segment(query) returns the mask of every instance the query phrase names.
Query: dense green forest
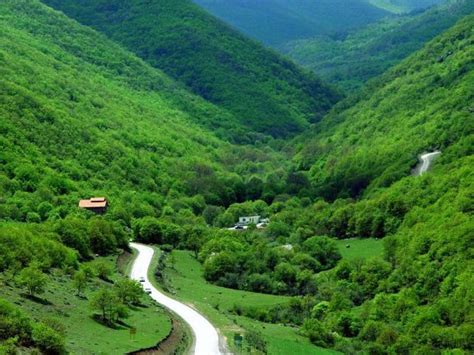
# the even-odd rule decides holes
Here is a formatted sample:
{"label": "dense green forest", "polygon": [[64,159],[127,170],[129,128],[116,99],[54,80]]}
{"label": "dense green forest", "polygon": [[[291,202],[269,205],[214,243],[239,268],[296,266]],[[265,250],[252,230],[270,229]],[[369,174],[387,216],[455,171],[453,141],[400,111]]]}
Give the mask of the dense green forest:
{"label": "dense green forest", "polygon": [[389,17],[360,29],[351,32],[347,35],[318,36],[311,39],[306,39],[289,42],[279,48],[281,52],[287,55],[305,67],[313,71],[326,80],[333,83],[347,91],[352,91],[364,85],[368,80],[381,74],[417,50],[422,48],[425,43],[449,28],[462,17],[474,12],[474,2],[467,0],[450,0],[444,4],[429,9],[423,12],[416,12],[398,16]]}
{"label": "dense green forest", "polygon": [[319,35],[343,32],[375,21],[390,13],[373,5],[364,0],[301,0],[297,1],[287,0],[261,0],[257,1],[237,0],[195,0],[195,2],[244,33],[268,45],[276,47],[293,40],[309,38]]}
{"label": "dense green forest", "polygon": [[[199,277],[220,301],[210,311],[240,320],[253,352],[266,353],[277,335],[269,333],[281,324],[296,346],[306,338],[305,349],[329,348],[343,353],[396,354],[472,354],[474,329],[473,201],[474,93],[474,15],[466,16],[409,57],[335,105],[338,95],[311,75],[233,31],[186,1],[151,1],[145,14],[143,2],[54,2],[99,30],[83,25],[37,0],[7,0],[0,2],[0,342],[0,353],[12,354],[38,351],[45,354],[84,353],[133,351],[125,324],[138,321],[147,330],[138,341],[149,347],[167,335],[171,317],[147,300],[138,283],[125,279],[116,268],[128,254],[130,240],[157,245],[162,251],[155,274],[167,287],[165,270],[177,254],[185,263],[203,266]],[[200,84],[215,84],[221,94],[238,93],[231,101],[220,101],[202,94],[171,72],[175,70]],[[106,195],[111,207],[101,216],[77,208],[79,199]],[[245,231],[227,230],[243,215],[258,215],[271,219],[264,229],[251,224]],[[413,173],[420,154],[435,150],[442,151],[430,170],[420,177]],[[215,78],[236,76],[241,65],[266,79],[249,81],[254,75],[224,85]],[[418,44],[436,35],[416,16],[419,34]],[[465,12],[467,2],[458,2],[459,9],[444,17],[446,28]],[[208,71],[225,51],[235,67],[215,66],[211,76]],[[158,42],[174,48],[173,56],[155,56]],[[88,332],[107,335],[108,343],[97,337],[87,345],[81,341]],[[183,28],[198,36],[201,47],[183,39]],[[176,289],[171,291],[193,303],[193,291]],[[305,132],[282,141],[266,135],[284,136],[305,128]],[[255,106],[276,114],[262,119]],[[415,20],[400,17],[392,29]],[[377,253],[364,241],[381,241]],[[236,105],[253,111],[250,121]],[[355,242],[368,246],[365,252],[356,251]],[[437,13],[435,8],[418,16]],[[151,56],[140,53],[149,47]]]}
{"label": "dense green forest", "polygon": [[315,195],[333,199],[340,197],[356,197],[365,191],[388,186],[402,177],[408,175],[416,163],[418,154],[435,149],[445,150],[454,144],[463,142],[463,146],[469,147],[467,139],[472,132],[472,113],[470,109],[472,98],[472,35],[468,17],[463,22],[466,28],[457,27],[458,31],[450,31],[385,74],[370,83],[367,88],[338,105],[324,120],[305,135],[310,141],[299,138],[294,141],[300,148],[294,159],[300,169],[307,171]]}
{"label": "dense green forest", "polygon": [[[248,129],[276,137],[286,136],[299,131],[308,126],[308,122],[315,122],[340,98],[338,94],[311,74],[302,70],[289,61],[253,42],[211,16],[189,0],[174,1],[170,0],[134,1],[121,1],[110,4],[109,0],[68,1],[45,0],[44,2],[62,11],[82,23],[93,27],[126,47],[152,65],[162,70],[186,86],[194,93],[230,112],[241,123]],[[233,135],[234,141],[246,141],[239,132]]]}
{"label": "dense green forest", "polygon": [[[252,196],[254,188],[265,184],[260,178],[267,172],[283,168],[280,162],[268,158],[274,153],[249,147],[231,146],[198,126],[201,122],[222,120],[226,128],[226,112],[184,91],[173,81],[96,33],[35,2],[11,2],[2,3],[3,44],[2,49],[2,145],[3,201],[2,216],[23,222],[32,207],[36,208],[38,199],[51,199],[59,209],[53,213],[63,217],[68,209],[75,206],[80,196],[95,193],[126,194],[117,198],[131,204],[147,205],[149,211],[158,211],[163,203],[163,196],[178,198],[203,193],[202,187],[209,189],[209,194],[203,198],[223,206],[247,198],[247,192]],[[23,196],[30,201],[19,206],[14,196]],[[258,180],[246,192],[246,185],[252,177]],[[126,208],[129,213],[134,209]]]}

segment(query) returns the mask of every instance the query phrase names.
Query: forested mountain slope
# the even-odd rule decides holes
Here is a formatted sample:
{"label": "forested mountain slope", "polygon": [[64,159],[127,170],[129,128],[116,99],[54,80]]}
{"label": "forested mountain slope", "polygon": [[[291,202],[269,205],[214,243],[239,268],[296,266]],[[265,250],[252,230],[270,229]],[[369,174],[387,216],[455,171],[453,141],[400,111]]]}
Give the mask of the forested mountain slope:
{"label": "forested mountain slope", "polygon": [[366,83],[369,79],[379,75],[415,51],[422,48],[425,43],[446,30],[463,17],[474,12],[474,2],[467,0],[452,0],[444,4],[420,13],[414,13],[387,18],[358,30],[351,32],[347,37],[329,36],[320,36],[310,39],[290,42],[281,47],[281,51],[305,67],[312,70],[324,79],[335,84],[349,91],[353,91]]}
{"label": "forested mountain slope", "polygon": [[[99,34],[84,27],[80,27],[74,24],[70,30],[64,30],[72,22],[64,17],[58,17],[59,13],[48,12],[54,20],[52,24],[47,25],[45,20],[47,16],[43,13],[46,7],[42,7],[42,18],[38,19],[33,10],[39,7],[36,1],[26,2],[22,1],[16,4],[15,11],[32,17],[32,24],[25,28],[34,36],[39,35],[46,37],[52,42],[60,44],[62,49],[84,61],[95,65],[102,74],[119,82],[123,82],[136,90],[159,93],[171,106],[187,114],[187,119],[196,124],[211,130],[218,136],[227,140],[232,140],[236,135],[245,140],[247,129],[237,121],[235,117],[224,109],[219,108],[192,94],[184,87],[159,70],[154,69],[132,54],[120,49],[118,45],[106,39]],[[16,15],[6,12],[3,17],[10,15],[9,20]],[[12,2],[4,3],[12,8]],[[55,32],[60,27],[59,33]]]}
{"label": "forested mountain slope", "polygon": [[[107,348],[107,341],[114,342],[109,348],[122,352],[135,350],[140,346],[151,346],[165,336],[170,318],[143,297],[130,308],[130,301],[118,301],[117,289],[124,286],[141,296],[142,288],[113,273],[117,251],[128,248],[132,222],[161,215],[160,229],[169,245],[177,245],[187,224],[187,236],[205,227],[204,218],[198,217],[208,205],[225,205],[246,199],[247,192],[255,198],[255,179],[276,168],[283,169],[287,162],[268,159],[273,152],[242,146],[234,147],[203,128],[213,123],[217,132],[235,128],[230,114],[189,93],[173,80],[101,35],[35,0],[5,0],[0,3],[0,340],[0,353],[16,353],[18,348],[27,351],[38,348],[44,353],[86,353]],[[105,196],[111,205],[104,217],[78,208],[78,200],[94,196]],[[129,316],[126,323],[140,327],[140,337],[130,345],[128,328],[124,328],[120,318]],[[98,296],[109,300],[110,314],[96,316]],[[91,332],[111,339],[84,340]],[[18,303],[17,307],[3,300]]]}
{"label": "forested mountain slope", "polygon": [[408,175],[416,162],[418,154],[431,149],[446,149],[454,144],[469,146],[467,140],[472,138],[473,121],[471,104],[473,97],[473,32],[471,15],[460,21],[458,25],[430,43],[423,49],[371,83],[364,91],[342,102],[315,128],[309,141],[299,140],[301,149],[296,160],[301,168],[309,171],[317,195],[325,196],[332,199],[341,196],[357,196],[368,187],[372,189],[389,185],[403,176]]}
{"label": "forested mountain slope", "polygon": [[110,196],[118,210],[121,200],[127,213],[143,214],[145,210],[159,211],[164,197],[171,191],[174,198],[208,191],[210,201],[217,204],[226,203],[245,198],[236,196],[231,186],[239,186],[240,192],[245,194],[244,180],[230,171],[241,163],[241,157],[251,153],[254,162],[238,168],[240,176],[246,176],[245,169],[250,169],[252,175],[266,170],[265,155],[250,148],[234,148],[198,126],[199,120],[208,120],[217,124],[217,120],[226,120],[226,113],[186,92],[170,79],[100,35],[35,1],[10,1],[1,2],[2,45],[0,49],[1,73],[1,94],[0,99],[2,143],[1,189],[2,195],[0,214],[2,218],[24,221],[31,214],[36,214],[39,203],[48,202],[51,211],[41,217],[47,219],[47,214],[64,216],[76,207],[79,197],[102,193]]}
{"label": "forested mountain slope", "polygon": [[[375,353],[426,353],[458,350],[462,353],[472,353],[473,281],[473,195],[474,113],[472,109],[474,80],[474,15],[467,17],[369,86],[359,97],[341,103],[317,129],[311,143],[305,142],[296,160],[301,168],[308,169],[315,195],[337,200],[329,205],[321,200],[303,212],[290,209],[281,213],[281,219],[291,225],[296,235],[328,235],[338,238],[369,237],[384,238],[384,258],[364,261],[342,262],[329,275],[318,275],[320,304],[302,326],[317,345],[335,344],[345,354],[363,350]],[[410,175],[418,154],[435,149],[442,152],[430,173],[420,177]],[[346,198],[359,195],[358,199]]]}
{"label": "forested mountain slope", "polygon": [[117,42],[123,45],[151,64],[183,83],[195,93],[232,113],[238,121],[250,130],[281,137],[300,131],[308,126],[308,122],[316,122],[332,105],[338,99],[338,95],[312,75],[301,70],[291,62],[267,50],[258,44],[244,37],[207,13],[189,0],[154,0],[146,2],[135,0],[123,1],[111,3],[106,0],[69,1],[59,0],[44,0],[45,3],[65,12],[69,16],[104,33]]}
{"label": "forested mountain slope", "polygon": [[373,22],[390,13],[369,4],[366,0],[261,0],[257,1],[241,0],[194,0],[215,15],[248,35],[261,41],[266,44],[277,47],[291,40],[308,38],[323,34],[328,34],[336,32],[342,32]]}

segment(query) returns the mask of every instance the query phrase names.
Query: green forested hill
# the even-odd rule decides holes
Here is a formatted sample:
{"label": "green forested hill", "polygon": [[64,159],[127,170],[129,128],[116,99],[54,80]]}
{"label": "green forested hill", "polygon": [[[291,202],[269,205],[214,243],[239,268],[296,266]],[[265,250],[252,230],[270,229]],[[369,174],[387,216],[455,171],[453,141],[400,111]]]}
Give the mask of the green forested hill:
{"label": "green forested hill", "polygon": [[291,40],[309,38],[319,35],[345,31],[373,22],[389,13],[363,0],[261,0],[257,1],[239,0],[194,0],[215,15],[248,35],[261,41],[266,44],[277,47]]}
{"label": "green forested hill", "polygon": [[[22,2],[17,3],[14,8],[11,2],[6,3],[15,13],[4,12],[4,21],[8,18],[10,22],[19,14],[25,17],[30,16],[32,23],[22,22],[23,29],[33,36],[41,36],[58,46],[65,52],[74,56],[83,62],[94,66],[95,72],[99,72],[109,79],[126,84],[132,89],[149,93],[154,92],[167,101],[170,107],[185,113],[188,120],[196,124],[211,130],[218,136],[227,140],[231,140],[237,136],[241,136],[243,142],[247,136],[247,129],[237,121],[235,117],[224,109],[219,108],[192,94],[184,87],[159,70],[154,69],[132,54],[123,50],[116,44],[111,41],[107,41],[105,37],[85,27],[81,27],[76,24],[71,25],[72,21],[51,11],[45,16],[46,6],[42,6],[41,18],[37,17],[35,11],[38,7],[37,2]],[[52,23],[45,22],[48,15],[53,18]]]}
{"label": "green forested hill", "polygon": [[[308,169],[316,196],[339,197],[334,203],[317,202],[303,212],[290,208],[279,217],[302,235],[329,235],[338,238],[384,237],[384,258],[342,262],[328,275],[318,276],[319,292],[315,303],[320,302],[303,326],[310,338],[317,345],[333,344],[345,354],[363,350],[373,353],[436,353],[460,351],[463,355],[472,352],[473,282],[473,194],[474,114],[472,109],[474,80],[474,15],[462,20],[452,28],[373,83],[360,96],[340,104],[316,130],[313,139],[302,144],[297,160],[301,168]],[[410,175],[418,154],[435,149],[442,152],[430,173],[420,177]],[[347,198],[362,193],[360,199]]]}
{"label": "green forested hill", "polygon": [[[51,203],[55,213],[62,217],[76,204],[79,197],[101,192],[124,203],[147,209],[160,208],[163,196],[171,191],[174,199],[182,194],[191,196],[203,191],[201,187],[208,186],[209,200],[217,204],[226,204],[242,198],[245,176],[266,171],[266,155],[251,148],[231,146],[199,126],[204,121],[204,126],[214,125],[217,131],[232,128],[232,116],[199,98],[188,93],[172,80],[97,33],[80,25],[36,1],[11,1],[1,3],[2,40],[0,49],[1,73],[1,94],[0,99],[2,142],[1,160],[2,204],[0,216],[24,222],[30,212],[35,214],[40,201]],[[254,156],[253,162],[244,162],[239,159],[247,154]],[[231,188],[238,185],[239,198]],[[238,170],[240,177],[232,172],[234,168]]]}
{"label": "green forested hill", "polygon": [[349,91],[355,90],[372,78],[383,73],[383,72],[423,46],[427,42],[450,27],[462,17],[474,12],[474,2],[467,0],[452,0],[444,4],[421,13],[415,13],[386,18],[359,30],[354,31],[344,38],[321,36],[310,39],[290,42],[281,47],[281,51],[305,67],[312,70],[323,78]]}
{"label": "green forested hill", "polygon": [[[130,345],[128,332],[95,321],[90,307],[98,289],[115,293],[116,283],[126,282],[111,272],[114,263],[93,262],[92,266],[83,262],[114,254],[120,249],[128,249],[132,224],[145,217],[163,217],[160,222],[169,245],[177,245],[187,224],[187,236],[194,227],[197,234],[206,224],[201,215],[206,207],[217,210],[233,202],[261,196],[263,182],[259,178],[272,170],[283,169],[287,162],[268,159],[275,153],[244,146],[234,147],[203,128],[212,125],[225,136],[228,129],[239,128],[232,115],[187,92],[176,82],[101,35],[34,0],[8,0],[0,2],[0,335],[0,353],[16,353],[15,347],[39,348],[43,353],[54,354],[73,349],[104,349],[106,345],[98,340],[89,345],[81,341],[90,332],[104,332],[117,339],[116,347],[123,350],[157,343],[169,328],[168,317],[146,301],[141,308],[119,305],[120,317],[129,315],[128,324],[147,327],[137,343]],[[107,197],[111,205],[105,216],[96,216],[77,207],[79,199],[100,195]],[[22,293],[32,281],[41,284],[29,295]],[[76,290],[79,281],[87,299]],[[10,305],[5,299],[17,303],[18,307]],[[150,325],[161,328],[157,333]],[[284,177],[285,171],[273,178]],[[146,308],[147,316],[140,315]]]}
{"label": "green forested hill", "polygon": [[338,98],[334,91],[323,84],[312,75],[299,69],[295,65],[241,35],[207,13],[189,0],[154,0],[146,2],[134,0],[111,3],[105,0],[71,1],[46,0],[43,2],[61,10],[82,23],[93,27],[129,49],[148,62],[183,83],[198,95],[231,112],[239,122],[250,130],[278,136],[285,136],[302,130],[308,123],[317,121],[332,105]]}
{"label": "green forested hill", "polygon": [[466,145],[473,128],[471,104],[473,97],[473,44],[472,16],[467,16],[460,24],[432,42],[398,66],[372,82],[366,90],[337,106],[316,129],[312,143],[303,142],[297,161],[303,169],[308,169],[312,180],[319,194],[332,198],[339,196],[358,196],[367,186],[376,187],[387,186],[410,172],[416,162],[417,155],[431,149],[446,149],[456,143]]}

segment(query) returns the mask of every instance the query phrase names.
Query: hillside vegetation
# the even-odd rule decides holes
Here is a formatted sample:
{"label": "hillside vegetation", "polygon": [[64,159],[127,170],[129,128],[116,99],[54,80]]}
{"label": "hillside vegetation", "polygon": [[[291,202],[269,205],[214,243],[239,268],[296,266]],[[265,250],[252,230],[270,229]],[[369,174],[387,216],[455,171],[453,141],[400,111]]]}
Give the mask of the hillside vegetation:
{"label": "hillside vegetation", "polygon": [[[219,328],[228,339],[233,339],[235,334],[241,334],[247,331],[256,331],[261,333],[267,344],[269,354],[284,355],[289,353],[300,354],[318,353],[323,355],[337,353],[330,350],[317,347],[302,335],[298,333],[298,329],[293,327],[256,321],[236,314],[234,310],[244,308],[249,305],[258,308],[267,308],[272,306],[285,304],[291,301],[288,297],[249,292],[220,287],[209,283],[203,278],[202,266],[189,252],[174,250],[171,254],[164,270],[166,283],[176,294],[182,300],[190,302]],[[233,349],[233,344],[230,340],[229,345]]]}
{"label": "hillside vegetation", "polygon": [[[60,2],[68,11],[107,25],[107,36],[72,19],[37,0],[5,0],[0,3],[0,277],[0,353],[46,353],[102,351],[109,341],[115,352],[131,351],[129,327],[140,324],[148,330],[136,335],[143,347],[166,335],[170,325],[168,315],[146,301],[141,285],[114,272],[114,262],[131,240],[160,247],[153,272],[161,286],[176,297],[196,305],[231,340],[237,332],[244,336],[245,351],[266,353],[332,351],[375,354],[472,354],[474,331],[473,192],[474,100],[474,15],[467,16],[359,91],[338,103],[304,132],[287,140],[268,138],[266,128],[275,126],[289,134],[287,122],[301,122],[301,128],[309,126],[299,102],[311,113],[319,99],[311,97],[306,73],[231,30],[187,1]],[[180,35],[182,27],[197,35],[203,27],[230,34],[200,37],[203,44],[229,45],[234,57],[242,44],[242,63],[264,71],[269,85],[277,85],[280,103],[295,116],[271,110],[276,99],[255,80],[249,85],[237,105],[261,105],[277,115],[278,120],[250,122],[228,103],[221,105],[189,91],[187,85],[167,75],[168,69],[142,59],[110,38],[129,37],[155,54],[154,40]],[[96,214],[78,208],[78,199],[105,195],[110,205],[104,214]],[[413,174],[420,153],[438,150],[442,151],[423,176]],[[186,72],[200,78],[207,51],[193,51]],[[268,225],[249,225],[247,229],[229,230],[242,215],[269,217]],[[179,62],[196,43],[178,40],[175,54],[167,59],[179,56]],[[94,345],[79,344],[90,329],[117,341],[94,338]],[[147,29],[161,28],[161,24],[177,28],[152,37]],[[280,75],[283,69],[290,81],[297,86],[287,86]],[[162,8],[163,21],[152,21]],[[262,70],[262,57],[271,61]],[[156,340],[150,324],[157,324]]]}
{"label": "hillside vegetation", "polygon": [[472,100],[473,69],[472,29],[469,22],[474,16],[468,16],[457,27],[430,43],[421,51],[413,55],[401,64],[371,83],[366,90],[339,104],[313,132],[314,138],[309,141],[298,140],[301,148],[295,160],[301,169],[308,170],[316,195],[330,198],[359,196],[367,187],[372,190],[390,185],[404,176],[408,175],[416,163],[418,154],[433,149],[445,150],[457,144],[461,153],[468,144],[473,127],[471,104]]}
{"label": "hillside vegetation", "polygon": [[[203,275],[207,280],[220,286],[275,294],[298,295],[287,304],[270,307],[247,306],[234,308],[235,314],[265,322],[297,325],[318,346],[334,348],[344,353],[366,352],[379,354],[412,353],[472,352],[473,280],[473,207],[473,114],[471,104],[473,97],[473,15],[468,17],[376,81],[358,96],[343,101],[310,133],[294,140],[300,147],[294,160],[300,170],[298,197],[276,200],[268,207],[262,201],[233,205],[214,221],[215,226],[244,214],[272,215],[271,223],[263,232],[252,230],[234,236],[217,231],[197,249],[198,259],[203,261]],[[371,257],[366,251],[357,257],[341,250],[333,239],[356,238],[383,238],[383,255]],[[410,175],[419,153],[438,148],[443,152],[430,173],[420,176]],[[352,241],[344,241],[346,248],[354,245]]]}
{"label": "hillside vegetation", "polygon": [[[223,118],[220,110],[182,90],[168,78],[121,49],[103,37],[34,1],[8,1],[1,4],[3,41],[1,50],[2,94],[0,98],[2,141],[2,206],[0,214],[4,218],[26,221],[29,213],[39,213],[42,221],[51,216],[63,217],[76,207],[78,198],[95,194],[107,194],[128,224],[131,216],[160,212],[166,195],[171,200],[204,192],[202,188],[207,186],[209,203],[228,204],[245,198],[245,181],[241,179],[248,173],[248,177],[273,169],[265,154],[249,147],[233,148],[198,126],[196,120],[215,120]],[[242,162],[241,157],[246,155],[253,156],[253,162]],[[41,213],[37,210],[42,201],[49,206]],[[231,166],[238,170],[238,174],[233,172]],[[186,102],[180,109],[180,101]]]}
{"label": "hillside vegetation", "polygon": [[[133,351],[139,348],[147,348],[155,346],[158,342],[167,336],[171,330],[171,322],[167,312],[153,303],[151,299],[143,298],[141,306],[132,309],[124,322],[116,327],[106,327],[92,317],[87,311],[89,307],[89,301],[94,295],[94,289],[109,285],[109,282],[96,278],[91,278],[81,295],[77,296],[77,288],[74,279],[56,270],[50,277],[49,284],[45,293],[40,299],[30,298],[25,298],[22,289],[17,287],[8,273],[5,277],[0,277],[0,284],[2,288],[1,297],[6,299],[10,302],[21,306],[22,312],[31,314],[36,321],[40,320],[58,330],[61,335],[66,335],[65,346],[68,351],[73,354],[88,354],[121,353],[125,351]],[[110,278],[116,282],[123,279],[115,270],[114,257],[110,257],[83,264],[91,270],[98,265],[106,265],[112,270]],[[137,328],[137,333],[131,342],[129,326]],[[55,353],[50,348],[48,354]]]}
{"label": "hillside vegetation", "polygon": [[[201,213],[207,204],[226,205],[246,198],[246,178],[262,176],[281,164],[272,163],[267,154],[252,147],[233,147],[203,129],[210,121],[222,119],[230,115],[186,91],[171,79],[92,30],[82,26],[37,1],[21,0],[0,2],[0,25],[2,36],[0,48],[0,128],[2,149],[0,153],[0,272],[8,276],[16,291],[7,296],[2,285],[1,296],[16,302],[23,297],[34,300],[32,308],[22,307],[24,314],[2,300],[0,321],[1,337],[0,352],[9,352],[16,347],[36,347],[47,353],[57,353],[70,349],[71,333],[59,326],[70,311],[57,313],[55,323],[43,323],[34,310],[36,304],[53,302],[52,307],[61,307],[62,303],[41,295],[42,291],[51,292],[42,284],[48,281],[53,289],[62,276],[71,284],[77,276],[82,288],[92,289],[89,300],[78,302],[85,317],[93,316],[88,304],[101,295],[115,302],[115,288],[110,280],[100,286],[91,281],[98,276],[109,279],[103,268],[87,273],[83,263],[97,255],[113,255],[128,247],[132,222],[145,216],[161,216],[171,224],[169,218],[205,225],[194,213]],[[77,208],[78,199],[106,195],[112,206],[106,216],[96,216]],[[111,315],[107,314],[96,326],[114,329],[125,316],[137,314],[117,301]],[[184,230],[180,228],[166,231],[166,242],[176,245]],[[169,326],[167,317],[149,318],[165,329]],[[30,295],[18,294],[19,285],[31,285]],[[74,337],[84,338],[88,329],[75,329]],[[145,341],[149,346],[165,334],[157,334],[157,338]],[[251,182],[248,192],[255,195],[255,183]],[[117,332],[115,336],[128,338],[128,332]],[[242,156],[254,157],[242,165]],[[137,348],[146,343],[139,341]]]}
{"label": "hillside vegetation", "polygon": [[417,50],[422,48],[425,43],[449,28],[463,17],[474,12],[474,2],[466,0],[452,0],[444,4],[420,13],[413,13],[393,17],[389,17],[360,29],[351,32],[346,36],[320,36],[310,39],[293,41],[279,47],[281,51],[303,66],[313,71],[324,79],[348,91],[353,91],[362,86],[370,79],[381,74]]}
{"label": "hillside vegetation", "polygon": [[300,0],[296,1],[288,0],[261,0],[257,1],[239,0],[195,0],[196,3],[202,6],[216,16],[220,18],[246,34],[268,45],[276,47],[289,41],[313,37],[319,35],[346,31],[373,22],[390,13],[363,0]]}
{"label": "hillside vegetation", "polygon": [[[249,130],[280,137],[301,131],[311,122],[318,121],[339,97],[333,90],[322,83],[310,73],[301,70],[291,62],[264,48],[258,44],[244,37],[207,13],[189,0],[154,0],[146,2],[135,0],[116,2],[112,4],[106,0],[90,0],[78,2],[71,0],[46,0],[43,2],[60,10],[84,24],[91,26],[126,47],[152,65],[162,70],[185,85],[196,94],[226,110],[233,114],[236,120]],[[233,135],[234,140],[239,141],[239,132]]]}

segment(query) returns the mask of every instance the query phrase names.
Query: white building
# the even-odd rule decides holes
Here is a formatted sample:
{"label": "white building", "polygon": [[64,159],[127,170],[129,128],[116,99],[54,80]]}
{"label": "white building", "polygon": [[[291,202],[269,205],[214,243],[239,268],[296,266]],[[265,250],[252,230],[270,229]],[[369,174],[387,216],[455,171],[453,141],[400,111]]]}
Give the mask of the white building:
{"label": "white building", "polygon": [[260,221],[261,217],[259,216],[243,216],[245,217],[240,217],[239,220],[238,224],[243,226],[246,225],[253,224],[257,225]]}

